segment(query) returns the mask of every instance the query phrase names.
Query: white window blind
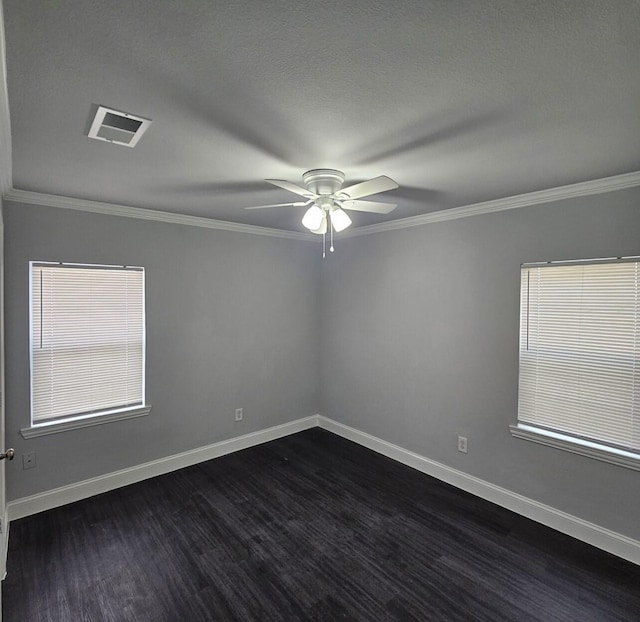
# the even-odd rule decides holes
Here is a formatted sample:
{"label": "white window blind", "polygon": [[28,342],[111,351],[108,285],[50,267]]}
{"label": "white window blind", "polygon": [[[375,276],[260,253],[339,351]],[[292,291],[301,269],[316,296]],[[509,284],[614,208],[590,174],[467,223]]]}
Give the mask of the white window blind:
{"label": "white window blind", "polygon": [[77,416],[83,416],[139,406],[144,403],[144,270],[139,268],[31,262],[31,365],[32,425]]}
{"label": "white window blind", "polygon": [[639,315],[639,261],[629,260],[567,264],[557,264],[523,267],[521,274],[521,319],[519,397],[518,418],[519,422],[606,445],[635,452],[640,451],[640,367],[638,363]]}

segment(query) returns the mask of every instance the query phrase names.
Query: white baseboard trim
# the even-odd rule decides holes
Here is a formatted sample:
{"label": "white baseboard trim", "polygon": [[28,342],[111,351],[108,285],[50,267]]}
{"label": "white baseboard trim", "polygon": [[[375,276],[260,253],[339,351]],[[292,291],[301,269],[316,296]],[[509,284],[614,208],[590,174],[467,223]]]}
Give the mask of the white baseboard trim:
{"label": "white baseboard trim", "polygon": [[[6,509],[2,521],[2,532],[0,535],[2,542],[0,546],[2,546],[2,556],[0,559],[0,584],[6,577],[6,564],[8,553],[9,532],[10,524],[7,510]],[[1,615],[0,617],[0,622],[1,622]]]}
{"label": "white baseboard trim", "polygon": [[107,474],[12,501],[7,504],[8,517],[10,521],[80,500],[118,488],[202,462],[296,433],[319,425],[317,414],[305,418],[226,440]]}
{"label": "white baseboard trim", "polygon": [[181,453],[12,501],[7,504],[7,514],[3,536],[8,535],[10,521],[80,500],[124,486],[270,441],[318,426],[408,466],[528,518],[636,564],[640,565],[640,542],[485,481],[323,416],[314,415],[304,418]]}
{"label": "white baseboard trim", "polygon": [[569,514],[429,459],[379,438],[319,415],[317,424],[326,430],[348,439],[399,462],[537,522],[636,564],[640,565],[640,542]]}

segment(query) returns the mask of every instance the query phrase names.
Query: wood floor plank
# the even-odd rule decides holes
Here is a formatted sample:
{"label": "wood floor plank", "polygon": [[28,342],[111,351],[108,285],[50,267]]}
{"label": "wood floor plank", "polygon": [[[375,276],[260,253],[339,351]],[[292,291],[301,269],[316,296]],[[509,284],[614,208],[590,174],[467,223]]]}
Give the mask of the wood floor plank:
{"label": "wood floor plank", "polygon": [[11,524],[7,577],[3,586],[3,613],[5,621],[36,622],[310,621],[470,621],[640,621],[640,568],[454,488],[325,431],[314,429],[17,521]]}

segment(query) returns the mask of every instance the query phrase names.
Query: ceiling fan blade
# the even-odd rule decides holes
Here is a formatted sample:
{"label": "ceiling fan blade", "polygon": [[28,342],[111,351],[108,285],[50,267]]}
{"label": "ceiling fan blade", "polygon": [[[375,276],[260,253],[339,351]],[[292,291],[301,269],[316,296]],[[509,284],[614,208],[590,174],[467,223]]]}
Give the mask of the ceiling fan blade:
{"label": "ceiling fan blade", "polygon": [[387,214],[394,210],[397,206],[396,204],[379,202],[357,200],[353,201],[349,200],[339,201],[342,205],[343,209],[348,210],[352,210],[364,212],[383,214]]}
{"label": "ceiling fan blade", "polygon": [[305,202],[299,201],[301,202],[295,202],[275,204],[265,205],[246,207],[243,209],[251,210],[258,209],[262,209],[276,207],[290,206],[299,207],[305,206],[311,203],[313,201],[311,200]]}
{"label": "ceiling fan blade", "polygon": [[307,198],[317,198],[318,195],[310,191],[306,188],[297,185],[292,183],[285,180],[271,179],[266,179],[265,181],[294,193],[298,194]]}
{"label": "ceiling fan blade", "polygon": [[344,196],[350,199],[356,199],[370,195],[376,194],[398,188],[398,184],[387,176],[380,176],[354,185],[347,188],[342,188],[337,194],[339,198]]}

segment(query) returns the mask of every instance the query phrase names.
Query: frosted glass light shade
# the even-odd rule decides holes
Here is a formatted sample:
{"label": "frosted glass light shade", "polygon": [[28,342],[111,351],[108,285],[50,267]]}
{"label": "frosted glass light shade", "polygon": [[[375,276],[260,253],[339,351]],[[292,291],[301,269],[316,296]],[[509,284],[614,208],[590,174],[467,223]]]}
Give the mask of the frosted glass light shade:
{"label": "frosted glass light shade", "polygon": [[338,208],[331,211],[331,219],[334,229],[339,232],[347,228],[352,222],[350,218],[345,211],[340,208]]}
{"label": "frosted glass light shade", "polygon": [[312,231],[317,230],[321,226],[324,212],[321,208],[316,205],[312,205],[307,211],[304,216],[302,220],[302,224],[307,228]]}
{"label": "frosted glass light shade", "polygon": [[317,234],[321,235],[326,233],[327,231],[327,220],[326,213],[324,213],[322,218],[321,223],[319,227],[315,229],[312,229],[311,232]]}

